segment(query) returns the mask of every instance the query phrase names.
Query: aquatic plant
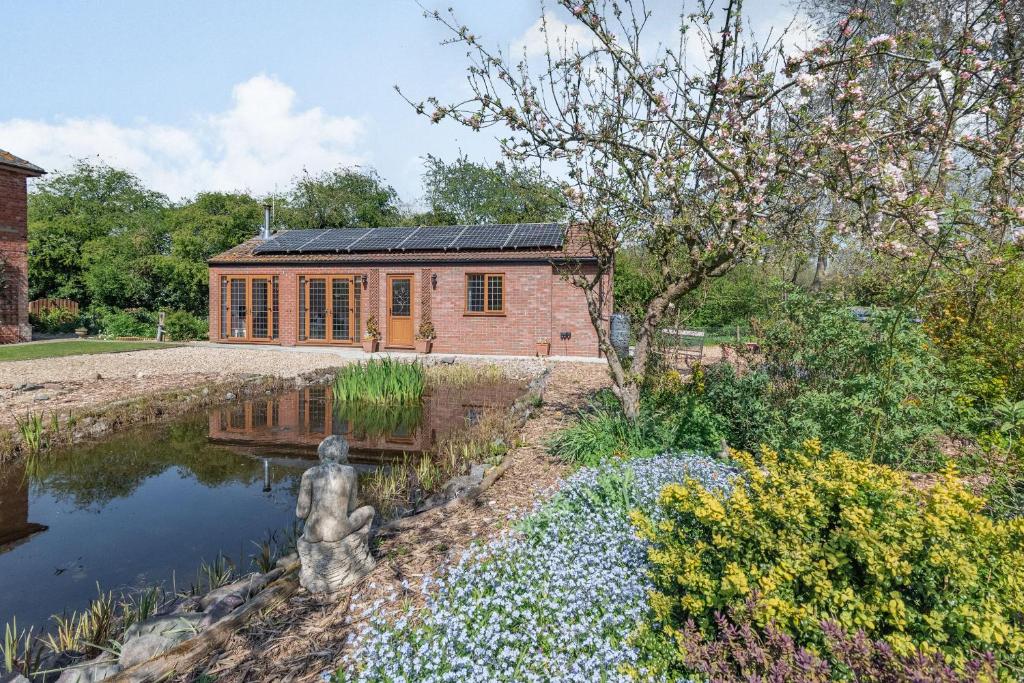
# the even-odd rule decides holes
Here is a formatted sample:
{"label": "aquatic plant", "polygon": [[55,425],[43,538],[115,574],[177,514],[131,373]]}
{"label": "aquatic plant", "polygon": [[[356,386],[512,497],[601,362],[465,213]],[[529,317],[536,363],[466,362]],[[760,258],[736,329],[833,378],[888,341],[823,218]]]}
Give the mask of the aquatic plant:
{"label": "aquatic plant", "polygon": [[120,604],[119,630],[123,630],[135,623],[144,621],[155,614],[166,600],[167,595],[161,586],[150,586],[135,594],[130,594],[122,597]]}
{"label": "aquatic plant", "polygon": [[38,453],[43,444],[44,429],[42,415],[34,413],[28,413],[24,420],[15,417],[18,430],[20,434],[23,446],[29,453]]}
{"label": "aquatic plant", "polygon": [[44,643],[54,652],[76,651],[95,656],[108,645],[115,634],[115,630],[118,624],[118,616],[113,594],[100,592],[98,597],[82,612],[75,611],[70,614],[55,615],[51,617],[56,626],[55,632],[47,634]]}
{"label": "aquatic plant", "polygon": [[5,624],[3,642],[0,646],[0,654],[2,654],[4,669],[9,674],[17,673],[28,675],[32,673],[37,667],[40,655],[41,645],[33,636],[33,629],[23,630],[18,629],[16,616],[11,622]]}
{"label": "aquatic plant", "polygon": [[334,406],[335,415],[341,421],[349,423],[358,434],[371,437],[399,433],[412,433],[421,420],[423,407],[421,402],[409,404],[392,404],[358,401],[336,402]]}
{"label": "aquatic plant", "polygon": [[423,367],[418,363],[405,363],[388,357],[345,366],[338,370],[334,384],[334,397],[341,402],[360,402],[406,404],[416,403],[420,401],[426,385]]}
{"label": "aquatic plant", "polygon": [[212,563],[202,561],[197,572],[197,580],[190,590],[193,595],[203,594],[210,591],[228,584],[235,577],[235,568],[231,560],[220,552]]}
{"label": "aquatic plant", "polygon": [[358,605],[354,618],[368,621],[352,638],[352,650],[345,656],[346,668],[336,673],[336,681],[414,680],[419,681],[551,681],[555,671],[562,680],[630,681],[624,667],[635,664],[639,654],[628,639],[637,623],[648,615],[647,547],[635,534],[626,512],[634,506],[656,514],[655,496],[665,484],[691,477],[713,488],[728,488],[732,470],[706,457],[680,454],[582,470],[568,480],[552,500],[535,511],[514,531],[465,553],[459,562],[422,586],[427,605],[417,613],[410,612],[390,622],[380,615],[380,603]]}

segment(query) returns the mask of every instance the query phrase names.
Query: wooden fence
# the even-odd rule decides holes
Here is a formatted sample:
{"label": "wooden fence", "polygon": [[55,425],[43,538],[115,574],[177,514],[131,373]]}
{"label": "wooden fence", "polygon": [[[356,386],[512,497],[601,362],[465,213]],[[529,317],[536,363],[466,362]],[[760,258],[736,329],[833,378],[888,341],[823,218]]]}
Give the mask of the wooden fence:
{"label": "wooden fence", "polygon": [[28,307],[30,314],[38,316],[43,311],[52,308],[60,308],[65,309],[76,315],[79,313],[79,303],[73,300],[62,298],[46,298],[39,299],[29,302]]}

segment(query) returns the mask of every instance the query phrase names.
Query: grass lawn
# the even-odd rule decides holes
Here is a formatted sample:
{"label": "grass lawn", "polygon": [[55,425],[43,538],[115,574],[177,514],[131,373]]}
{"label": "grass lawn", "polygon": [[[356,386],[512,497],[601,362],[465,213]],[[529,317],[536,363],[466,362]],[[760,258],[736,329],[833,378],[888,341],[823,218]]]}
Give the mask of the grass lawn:
{"label": "grass lawn", "polygon": [[0,362],[24,360],[87,354],[113,353],[144,350],[172,348],[175,344],[152,342],[86,340],[68,340],[66,341],[48,341],[11,345],[0,345]]}

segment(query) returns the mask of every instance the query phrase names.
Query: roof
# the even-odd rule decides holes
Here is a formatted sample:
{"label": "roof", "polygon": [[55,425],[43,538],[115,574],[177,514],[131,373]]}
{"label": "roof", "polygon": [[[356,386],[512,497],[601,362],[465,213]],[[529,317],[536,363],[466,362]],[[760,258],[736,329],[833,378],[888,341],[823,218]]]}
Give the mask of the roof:
{"label": "roof", "polygon": [[47,172],[40,167],[14,155],[0,148],[0,167],[7,169],[13,169],[30,176],[40,176]]}
{"label": "roof", "polygon": [[365,228],[337,228],[318,230],[290,230],[279,233],[269,240],[251,239],[208,260],[212,265],[247,264],[333,264],[374,262],[389,263],[506,261],[588,260],[593,258],[576,231],[568,229],[564,224],[501,224],[466,226],[440,226]]}

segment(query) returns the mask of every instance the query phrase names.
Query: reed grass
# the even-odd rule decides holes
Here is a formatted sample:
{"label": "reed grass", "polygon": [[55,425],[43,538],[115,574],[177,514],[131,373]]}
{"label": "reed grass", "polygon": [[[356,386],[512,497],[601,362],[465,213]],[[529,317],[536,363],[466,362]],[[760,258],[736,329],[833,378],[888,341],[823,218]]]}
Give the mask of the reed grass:
{"label": "reed grass", "polygon": [[42,415],[35,413],[28,413],[23,421],[21,418],[15,418],[18,431],[21,437],[22,444],[28,453],[33,454],[38,453],[42,448],[44,441],[44,429]]}
{"label": "reed grass", "polygon": [[406,363],[389,358],[382,358],[343,367],[337,371],[334,386],[334,397],[341,402],[357,402],[403,404],[411,404],[419,402],[426,387],[425,374],[422,365],[417,362]]}
{"label": "reed grass", "polygon": [[38,667],[42,646],[33,636],[33,629],[23,630],[18,629],[16,616],[11,621],[5,625],[3,641],[0,646],[4,669],[9,674],[19,674],[30,676]]}
{"label": "reed grass", "polygon": [[102,593],[90,603],[89,607],[80,613],[76,611],[69,614],[55,615],[51,618],[56,626],[55,631],[47,635],[44,641],[52,652],[78,651],[93,656],[104,650],[110,643],[119,624],[118,613],[112,593]]}
{"label": "reed grass", "polygon": [[461,363],[457,364],[434,364],[426,368],[426,379],[429,386],[441,386],[462,387],[477,384],[492,384],[508,382],[509,378],[504,369],[497,365],[478,365]]}

